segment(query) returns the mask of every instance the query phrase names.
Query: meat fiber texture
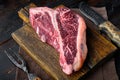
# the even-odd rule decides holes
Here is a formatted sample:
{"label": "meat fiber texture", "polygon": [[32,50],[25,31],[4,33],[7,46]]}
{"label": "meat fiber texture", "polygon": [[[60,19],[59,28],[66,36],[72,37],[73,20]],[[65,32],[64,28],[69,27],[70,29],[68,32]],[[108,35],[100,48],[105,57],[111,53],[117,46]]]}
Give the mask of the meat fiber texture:
{"label": "meat fiber texture", "polygon": [[86,26],[85,22],[81,16],[72,10],[68,8],[64,7],[59,7],[55,9],[53,9],[46,7],[35,7],[37,8],[32,8],[29,10],[30,18],[30,22],[32,26],[35,30],[39,37],[42,42],[45,42],[54,47],[60,54],[59,59],[60,65],[64,73],[68,74],[69,76],[73,71],[77,71],[81,69],[83,65],[87,55],[86,37]]}

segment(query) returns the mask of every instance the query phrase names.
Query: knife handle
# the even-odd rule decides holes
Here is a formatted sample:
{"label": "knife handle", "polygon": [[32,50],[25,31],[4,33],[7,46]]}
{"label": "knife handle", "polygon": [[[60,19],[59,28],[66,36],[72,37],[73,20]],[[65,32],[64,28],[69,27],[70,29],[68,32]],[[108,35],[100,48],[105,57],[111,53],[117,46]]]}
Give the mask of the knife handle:
{"label": "knife handle", "polygon": [[100,30],[101,30],[105,32],[106,32],[107,36],[120,48],[120,30],[116,27],[110,22],[108,21],[107,21],[103,22],[103,23],[99,25]]}

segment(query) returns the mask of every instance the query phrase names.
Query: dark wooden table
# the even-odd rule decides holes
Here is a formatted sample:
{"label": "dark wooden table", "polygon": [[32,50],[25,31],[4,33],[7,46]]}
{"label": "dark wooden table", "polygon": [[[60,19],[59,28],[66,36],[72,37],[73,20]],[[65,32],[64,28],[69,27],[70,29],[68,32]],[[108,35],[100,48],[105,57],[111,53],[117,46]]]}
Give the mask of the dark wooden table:
{"label": "dark wooden table", "polygon": [[[4,51],[6,49],[9,47],[9,48],[13,46],[16,46],[16,49],[13,50],[17,53],[18,53],[19,46],[16,43],[11,37],[11,33],[13,32],[22,26],[22,24],[23,24],[21,19],[18,17],[17,12],[19,9],[20,7],[18,6],[23,4],[22,3],[18,5],[18,3],[16,6],[16,3],[11,4],[13,5],[8,5],[4,7],[0,8],[1,9],[0,12],[0,80],[15,80],[16,74],[16,68],[9,60],[5,54]],[[120,77],[120,53],[119,49],[117,53],[116,51],[114,58],[111,61],[115,59],[115,65],[118,76]],[[119,21],[120,19],[120,15],[116,14],[117,15],[112,16],[114,15],[111,16],[111,21],[118,27],[120,27]],[[98,73],[96,72],[94,72],[90,75],[87,77],[90,78],[95,76],[91,76],[91,75],[96,74]],[[111,70],[106,68],[107,73],[109,71]],[[109,78],[112,78],[112,76],[109,76]],[[97,70],[99,70],[98,68]],[[112,74],[114,74],[113,72]],[[109,65],[109,62],[108,63]],[[111,67],[112,69],[112,66]]]}
{"label": "dark wooden table", "polygon": [[16,67],[11,63],[4,52],[5,49],[9,47],[16,46],[16,50],[13,50],[17,53],[18,51],[18,45],[12,40],[11,35],[12,32],[21,27],[22,23],[22,22],[17,15],[17,12],[16,7],[20,6],[18,5],[17,5],[14,3],[9,4],[5,3],[7,4],[0,4],[1,8],[0,9],[0,80],[15,80],[16,71]]}

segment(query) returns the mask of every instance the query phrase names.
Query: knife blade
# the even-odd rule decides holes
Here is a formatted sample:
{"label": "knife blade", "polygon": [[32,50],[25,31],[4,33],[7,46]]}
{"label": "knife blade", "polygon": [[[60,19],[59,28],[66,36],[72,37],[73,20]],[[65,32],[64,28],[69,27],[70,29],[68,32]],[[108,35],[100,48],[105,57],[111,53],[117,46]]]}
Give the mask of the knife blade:
{"label": "knife blade", "polygon": [[92,21],[96,26],[97,24],[97,28],[101,31],[106,33],[106,34],[116,46],[120,48],[120,30],[116,27],[109,21],[104,19],[101,15],[96,12],[91,8],[90,9],[89,5],[84,2],[80,2],[79,7],[80,12],[86,17]]}

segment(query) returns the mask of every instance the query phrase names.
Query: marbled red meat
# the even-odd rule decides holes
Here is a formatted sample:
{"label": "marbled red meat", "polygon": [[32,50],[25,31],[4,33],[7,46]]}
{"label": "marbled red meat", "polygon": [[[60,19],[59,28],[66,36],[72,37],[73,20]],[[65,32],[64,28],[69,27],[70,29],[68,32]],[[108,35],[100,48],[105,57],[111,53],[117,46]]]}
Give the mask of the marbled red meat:
{"label": "marbled red meat", "polygon": [[78,71],[82,66],[86,58],[87,54],[86,37],[86,26],[84,21],[82,17],[81,16],[70,9],[65,7],[61,7],[54,9],[53,9],[46,7],[38,7],[36,8],[31,8],[29,14],[30,12],[30,22],[32,26],[35,30],[39,37],[40,37],[41,41],[45,42],[52,46],[60,53],[60,57],[59,61],[63,71],[64,72],[67,74],[71,74],[74,71]]}

